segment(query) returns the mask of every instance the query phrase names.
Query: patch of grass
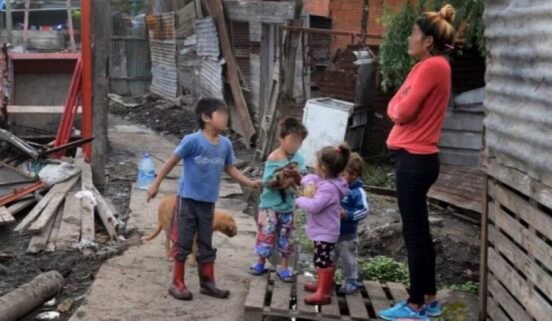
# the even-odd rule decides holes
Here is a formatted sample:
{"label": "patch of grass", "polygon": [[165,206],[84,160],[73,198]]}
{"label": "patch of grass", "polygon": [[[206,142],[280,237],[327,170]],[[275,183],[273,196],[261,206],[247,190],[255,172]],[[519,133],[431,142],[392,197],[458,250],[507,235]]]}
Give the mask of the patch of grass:
{"label": "patch of grass", "polygon": [[445,307],[441,316],[436,319],[436,321],[470,321],[470,314],[468,309],[463,302],[458,302],[449,304]]}
{"label": "patch of grass", "polygon": [[366,260],[364,259],[359,259],[359,273],[361,279],[378,281],[383,282],[400,282],[406,284],[409,282],[409,273],[406,264],[397,261],[390,257],[384,256],[378,256]]}
{"label": "patch of grass", "polygon": [[363,179],[365,183],[370,186],[376,186],[385,188],[394,189],[395,187],[395,177],[393,169],[391,164],[385,163],[366,163],[364,167],[363,174]]}
{"label": "patch of grass", "polygon": [[479,291],[479,283],[477,282],[468,281],[468,282],[461,284],[456,284],[451,286],[450,289],[456,291],[465,293],[473,295],[478,295]]}
{"label": "patch of grass", "polygon": [[300,247],[302,252],[308,253],[312,253],[314,250],[314,246],[312,241],[308,239],[306,234],[305,229],[306,214],[301,210],[297,209],[295,213],[295,220],[294,224],[296,228],[296,237],[295,241]]}

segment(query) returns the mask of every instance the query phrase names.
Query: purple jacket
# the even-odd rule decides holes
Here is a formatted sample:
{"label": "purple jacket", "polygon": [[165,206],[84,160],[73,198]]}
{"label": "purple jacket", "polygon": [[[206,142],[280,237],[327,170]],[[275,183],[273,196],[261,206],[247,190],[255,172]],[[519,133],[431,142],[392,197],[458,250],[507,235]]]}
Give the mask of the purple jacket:
{"label": "purple jacket", "polygon": [[324,180],[318,176],[313,174],[305,176],[302,180],[302,185],[316,184],[317,189],[313,199],[301,197],[296,200],[296,205],[307,213],[306,222],[306,233],[310,240],[317,241],[321,241],[331,243],[337,243],[340,233],[340,205],[341,201],[349,192],[348,184],[345,179],[339,178]]}

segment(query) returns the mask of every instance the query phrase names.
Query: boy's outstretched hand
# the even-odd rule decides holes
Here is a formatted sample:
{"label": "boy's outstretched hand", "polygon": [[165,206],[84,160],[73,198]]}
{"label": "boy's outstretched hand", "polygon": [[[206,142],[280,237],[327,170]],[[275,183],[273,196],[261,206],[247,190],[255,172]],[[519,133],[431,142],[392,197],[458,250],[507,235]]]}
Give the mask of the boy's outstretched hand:
{"label": "boy's outstretched hand", "polygon": [[148,188],[147,192],[148,196],[147,197],[147,203],[149,203],[151,199],[155,198],[158,192],[159,187],[155,184],[153,184]]}
{"label": "boy's outstretched hand", "polygon": [[260,180],[256,180],[251,182],[253,183],[251,187],[255,188],[256,189],[262,189],[263,187],[263,182]]}

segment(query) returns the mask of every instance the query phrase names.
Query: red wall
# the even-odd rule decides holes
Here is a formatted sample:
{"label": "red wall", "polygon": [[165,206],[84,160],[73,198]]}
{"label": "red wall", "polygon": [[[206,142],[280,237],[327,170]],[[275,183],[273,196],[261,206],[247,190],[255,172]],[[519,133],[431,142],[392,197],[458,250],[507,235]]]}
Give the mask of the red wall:
{"label": "red wall", "polygon": [[[363,11],[364,0],[304,0],[304,10],[314,15],[328,16],[332,18],[333,30],[340,31],[356,32],[361,33],[361,22]],[[383,6],[388,5],[395,8],[407,0],[369,0],[369,20],[367,34],[372,35],[381,36],[384,31],[381,21],[381,16],[383,12]],[[332,40],[332,52],[339,48],[344,49],[352,42],[351,36],[335,36]]]}

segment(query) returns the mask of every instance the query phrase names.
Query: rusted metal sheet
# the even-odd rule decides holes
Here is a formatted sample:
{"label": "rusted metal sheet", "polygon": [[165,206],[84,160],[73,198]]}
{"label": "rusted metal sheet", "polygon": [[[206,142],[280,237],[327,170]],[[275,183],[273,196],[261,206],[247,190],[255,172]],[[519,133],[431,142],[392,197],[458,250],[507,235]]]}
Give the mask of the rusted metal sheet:
{"label": "rusted metal sheet", "polygon": [[158,15],[151,15],[146,17],[146,23],[149,31],[150,39],[150,48],[152,68],[152,83],[150,89],[152,93],[162,96],[172,98],[176,97],[179,93],[176,55],[175,22],[175,12],[169,12]]}
{"label": "rusted metal sheet", "polygon": [[163,13],[159,15],[150,15],[146,17],[146,25],[149,31],[150,39],[159,40],[167,40],[174,39],[176,34],[175,27],[175,12],[169,12],[167,13]]}
{"label": "rusted metal sheet", "polygon": [[216,26],[212,17],[208,17],[196,20],[195,25],[196,30],[197,34],[197,55],[201,57],[208,57],[216,59],[220,57],[220,44],[217,31]]}
{"label": "rusted metal sheet", "polygon": [[481,213],[483,191],[484,173],[479,169],[475,167],[454,166],[442,164],[439,177],[437,181],[432,187],[428,193],[428,197],[451,204],[457,207]]}
{"label": "rusted metal sheet", "polygon": [[485,104],[487,115],[485,119],[486,134],[485,138],[486,150],[486,157],[495,157],[503,164],[517,169],[552,186],[552,102],[552,60],[550,60],[550,48],[552,44],[552,31],[549,20],[552,13],[552,6],[548,0],[532,1],[530,6],[521,1],[504,1],[488,1],[485,14],[487,43],[489,54],[486,76],[487,85]]}
{"label": "rusted metal sheet", "polygon": [[195,1],[190,1],[187,5],[180,9],[176,13],[176,38],[185,38],[195,33],[195,28],[194,24],[196,19]]}

